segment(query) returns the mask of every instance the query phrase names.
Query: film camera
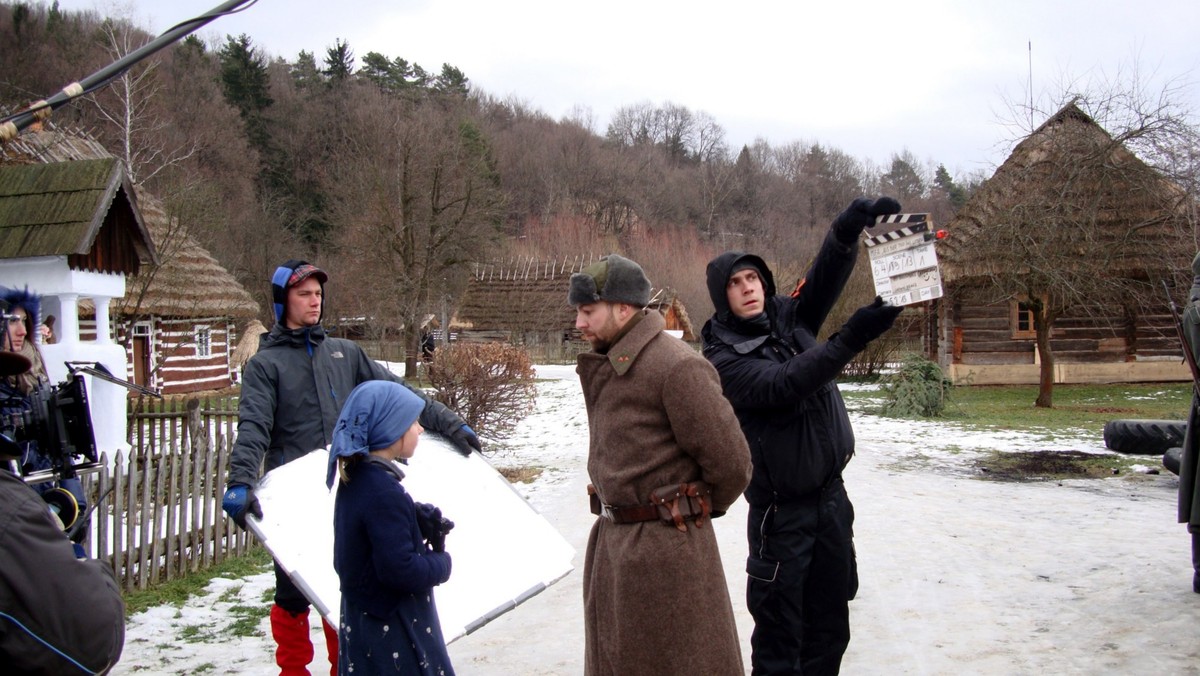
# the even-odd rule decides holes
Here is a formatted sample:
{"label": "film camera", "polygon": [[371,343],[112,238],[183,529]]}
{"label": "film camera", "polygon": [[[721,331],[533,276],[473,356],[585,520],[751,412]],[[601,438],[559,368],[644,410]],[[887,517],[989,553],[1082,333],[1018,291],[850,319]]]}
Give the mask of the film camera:
{"label": "film camera", "polygon": [[[28,409],[21,398],[11,398],[0,401],[0,409],[6,411],[0,418],[0,449],[7,455],[20,455],[21,442],[36,442],[38,451],[49,459],[54,477],[65,478],[75,477],[79,469],[94,466],[98,461],[86,390],[82,376],[76,373],[71,375],[65,382],[53,386],[45,385],[33,391],[27,399]],[[37,474],[31,474],[25,477],[28,482],[53,478]]]}
{"label": "film camera", "polygon": [[[64,480],[75,479],[81,471],[98,467],[99,463],[83,377],[78,372],[72,372],[67,380],[57,385],[42,385],[26,397],[14,394],[0,397],[0,456],[13,458],[10,469],[28,484],[55,482],[55,487],[39,491],[66,528],[71,528],[80,518],[80,502],[73,493],[62,486]],[[0,353],[0,375],[14,375],[28,369],[28,361],[12,353]],[[35,445],[36,457],[24,452]],[[24,365],[17,362],[7,355],[17,356]]]}

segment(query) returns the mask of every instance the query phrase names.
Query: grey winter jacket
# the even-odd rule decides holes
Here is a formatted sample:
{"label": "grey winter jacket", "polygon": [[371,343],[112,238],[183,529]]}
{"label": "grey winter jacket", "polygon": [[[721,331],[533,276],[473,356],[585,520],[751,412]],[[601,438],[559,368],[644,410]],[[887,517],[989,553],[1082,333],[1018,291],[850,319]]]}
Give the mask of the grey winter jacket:
{"label": "grey winter jacket", "polygon": [[55,522],[42,498],[14,475],[0,469],[0,643],[0,671],[11,674],[55,674],[106,673],[118,660],[124,644],[124,603],[112,569],[106,563],[90,559],[77,559],[70,541]]}
{"label": "grey winter jacket", "polygon": [[[278,323],[260,339],[260,349],[246,364],[239,407],[238,435],[230,459],[229,484],[256,485],[260,475],[330,443],[333,429],[345,400],[357,385],[369,380],[389,380],[408,385],[370,358],[351,340],[327,337],[320,326],[289,330]],[[427,402],[419,420],[424,428],[448,437],[465,423],[457,414],[419,390],[409,387]]]}

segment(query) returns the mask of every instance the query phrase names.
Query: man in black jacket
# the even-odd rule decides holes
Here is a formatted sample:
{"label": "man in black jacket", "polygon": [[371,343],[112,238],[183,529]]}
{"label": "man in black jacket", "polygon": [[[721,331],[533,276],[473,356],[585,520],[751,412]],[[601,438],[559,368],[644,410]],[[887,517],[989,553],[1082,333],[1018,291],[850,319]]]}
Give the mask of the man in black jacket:
{"label": "man in black jacket", "polygon": [[840,475],[854,451],[853,431],[835,380],[847,362],[892,325],[902,308],[883,304],[881,299],[857,310],[837,333],[822,343],[816,339],[821,326],[838,299],[854,267],[859,236],[880,215],[898,213],[900,206],[893,198],[857,199],[835,220],[796,297],[777,295],[772,274],[762,258],[742,252],[725,252],[707,265],[707,284],[716,312],[703,329],[704,353],[719,372],[725,397],[731,402],[751,449],[754,473],[745,494],[749,504],[749,544],[747,602],[756,625],[751,637],[753,674],[836,674],[849,640],[848,601],[854,597],[858,585],[852,538],[853,510]]}

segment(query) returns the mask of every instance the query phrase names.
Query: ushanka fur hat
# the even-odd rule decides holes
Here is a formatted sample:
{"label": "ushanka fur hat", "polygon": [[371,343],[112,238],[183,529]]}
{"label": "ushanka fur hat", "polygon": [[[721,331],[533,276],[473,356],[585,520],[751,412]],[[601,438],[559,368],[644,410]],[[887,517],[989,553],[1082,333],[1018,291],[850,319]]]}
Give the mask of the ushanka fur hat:
{"label": "ushanka fur hat", "polygon": [[570,305],[575,306],[603,301],[614,303],[623,303],[641,308],[646,306],[650,300],[651,284],[640,265],[633,261],[616,254],[610,254],[571,276],[568,300]]}

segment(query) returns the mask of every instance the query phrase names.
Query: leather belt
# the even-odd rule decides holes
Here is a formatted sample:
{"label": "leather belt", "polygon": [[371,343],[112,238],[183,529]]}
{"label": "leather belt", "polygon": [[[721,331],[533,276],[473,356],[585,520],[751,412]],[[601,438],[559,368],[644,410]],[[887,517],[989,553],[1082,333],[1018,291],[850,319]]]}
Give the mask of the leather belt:
{"label": "leather belt", "polygon": [[652,504],[617,507],[603,503],[595,489],[594,485],[588,484],[587,489],[589,497],[590,511],[594,514],[607,519],[616,524],[625,524],[659,520],[661,516],[658,507]]}
{"label": "leather belt", "polygon": [[587,485],[591,512],[616,524],[628,524],[659,520],[672,525],[685,533],[687,529],[683,519],[696,516],[696,527],[701,527],[704,520],[710,516],[711,505],[707,486],[699,482],[693,482],[664,487],[654,492],[651,504],[624,506],[614,506],[603,503],[593,484]]}
{"label": "leather belt", "polygon": [[602,504],[600,515],[616,524],[626,524],[660,520],[660,514],[657,505],[641,505],[622,507],[616,507]]}

